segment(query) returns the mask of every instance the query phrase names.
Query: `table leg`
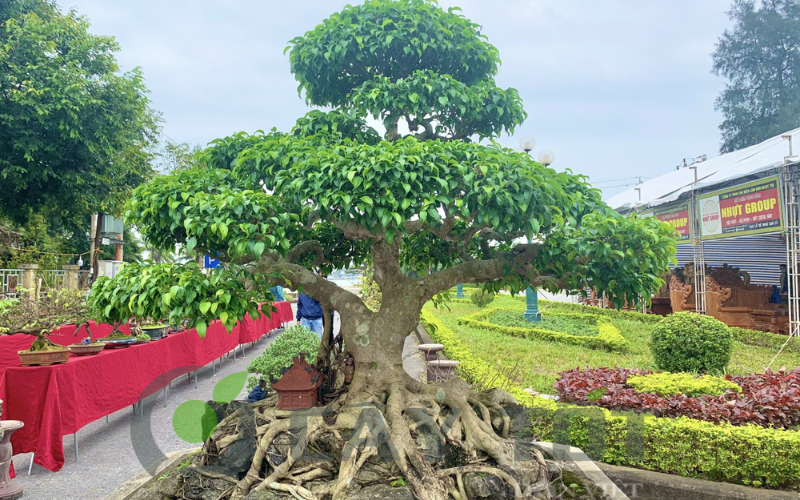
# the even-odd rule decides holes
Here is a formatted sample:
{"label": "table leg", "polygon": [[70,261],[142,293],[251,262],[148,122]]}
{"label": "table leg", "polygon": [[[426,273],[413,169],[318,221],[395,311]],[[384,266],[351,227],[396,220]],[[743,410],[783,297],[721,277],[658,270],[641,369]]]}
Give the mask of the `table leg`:
{"label": "table leg", "polygon": [[76,431],[73,435],[75,451],[75,455],[76,461],[77,463],[79,461],[79,457],[78,438],[78,432]]}
{"label": "table leg", "polygon": [[199,370],[196,370],[195,373],[195,387],[197,390],[198,386],[198,374]]}
{"label": "table leg", "polygon": [[109,423],[109,415],[106,415],[106,423]]}
{"label": "table leg", "polygon": [[233,356],[235,362],[236,360],[236,348],[234,348],[233,352]]}
{"label": "table leg", "polygon": [[245,345],[243,344],[241,344],[242,352],[242,357],[244,358],[246,354],[245,349]]}
{"label": "table leg", "polygon": [[32,453],[29,466],[28,472],[28,476],[30,476],[32,471],[32,467],[34,463],[35,453]]}
{"label": "table leg", "polygon": [[165,386],[164,391],[164,408],[167,408],[168,388],[168,386]]}
{"label": "table leg", "polygon": [[216,360],[212,360],[212,369],[214,375],[216,372]]}

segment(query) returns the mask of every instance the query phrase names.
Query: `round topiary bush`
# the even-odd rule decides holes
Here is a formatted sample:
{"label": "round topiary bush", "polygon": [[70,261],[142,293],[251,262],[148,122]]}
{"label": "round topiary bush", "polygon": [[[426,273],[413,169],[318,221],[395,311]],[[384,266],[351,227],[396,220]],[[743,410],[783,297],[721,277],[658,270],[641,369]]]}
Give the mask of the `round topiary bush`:
{"label": "round topiary bush", "polygon": [[686,312],[669,315],[655,326],[650,341],[650,349],[658,369],[673,372],[710,373],[722,373],[730,360],[733,348],[733,334],[725,324],[709,316]]}
{"label": "round topiary bush", "polygon": [[475,291],[470,295],[470,299],[472,303],[476,306],[480,308],[484,308],[489,304],[494,301],[495,297],[494,293],[480,289]]}

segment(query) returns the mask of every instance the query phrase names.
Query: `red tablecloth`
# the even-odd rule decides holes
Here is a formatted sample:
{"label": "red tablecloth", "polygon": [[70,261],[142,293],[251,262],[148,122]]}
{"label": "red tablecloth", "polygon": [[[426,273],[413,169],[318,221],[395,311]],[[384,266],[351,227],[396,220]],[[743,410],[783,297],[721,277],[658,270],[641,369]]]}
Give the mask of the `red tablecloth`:
{"label": "red tablecloth", "polygon": [[[193,330],[171,335],[165,339],[122,349],[106,350],[95,356],[73,357],[65,364],[41,367],[20,367],[18,359],[11,365],[7,364],[0,380],[0,399],[4,401],[2,419],[22,420],[26,425],[11,436],[15,453],[35,452],[35,463],[56,472],[64,465],[63,436],[74,433],[89,423],[133,404],[149,394],[142,394],[148,385],[151,393],[163,387],[168,381],[151,386],[152,382],[168,371],[184,367],[189,372],[207,364],[233,349],[239,344],[242,329],[248,329],[248,336],[260,333],[259,337],[269,331],[262,329],[273,324],[271,318],[263,317],[258,322],[247,318],[229,334],[218,321],[209,326],[203,339]],[[8,363],[17,352],[32,342],[32,337],[25,335],[15,335],[2,338],[0,362]],[[284,313],[275,318],[286,317],[286,306],[276,305]]]}
{"label": "red tablecloth", "polygon": [[[275,311],[263,311],[260,306],[261,315],[257,320],[253,320],[249,315],[245,316],[240,326],[239,333],[239,343],[244,344],[256,341],[265,333],[281,327],[283,323],[294,320],[290,302],[279,302],[273,304]],[[265,304],[262,306],[267,309],[270,307]]]}

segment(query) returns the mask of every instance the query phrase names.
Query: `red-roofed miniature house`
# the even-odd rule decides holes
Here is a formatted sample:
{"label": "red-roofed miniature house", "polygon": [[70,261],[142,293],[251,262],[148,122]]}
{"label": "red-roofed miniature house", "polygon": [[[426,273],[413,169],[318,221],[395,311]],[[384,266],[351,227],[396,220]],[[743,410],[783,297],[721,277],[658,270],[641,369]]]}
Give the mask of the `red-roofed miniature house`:
{"label": "red-roofed miniature house", "polygon": [[271,387],[279,394],[278,409],[285,410],[304,409],[314,407],[317,403],[318,388],[323,384],[322,374],[305,361],[305,354],[301,353],[299,357],[293,358],[293,366],[281,376],[277,382],[271,383]]}

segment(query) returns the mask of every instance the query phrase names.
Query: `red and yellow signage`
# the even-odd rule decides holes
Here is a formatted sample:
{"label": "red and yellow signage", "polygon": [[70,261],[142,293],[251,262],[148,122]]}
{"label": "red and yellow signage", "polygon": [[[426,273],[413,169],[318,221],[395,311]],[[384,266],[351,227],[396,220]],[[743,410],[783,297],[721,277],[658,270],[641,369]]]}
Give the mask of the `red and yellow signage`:
{"label": "red and yellow signage", "polygon": [[678,241],[690,240],[690,225],[689,202],[685,202],[658,207],[650,213],[659,220],[670,224],[677,234]]}
{"label": "red and yellow signage", "polygon": [[702,240],[781,231],[783,227],[779,185],[779,178],[775,176],[699,196],[698,203]]}

